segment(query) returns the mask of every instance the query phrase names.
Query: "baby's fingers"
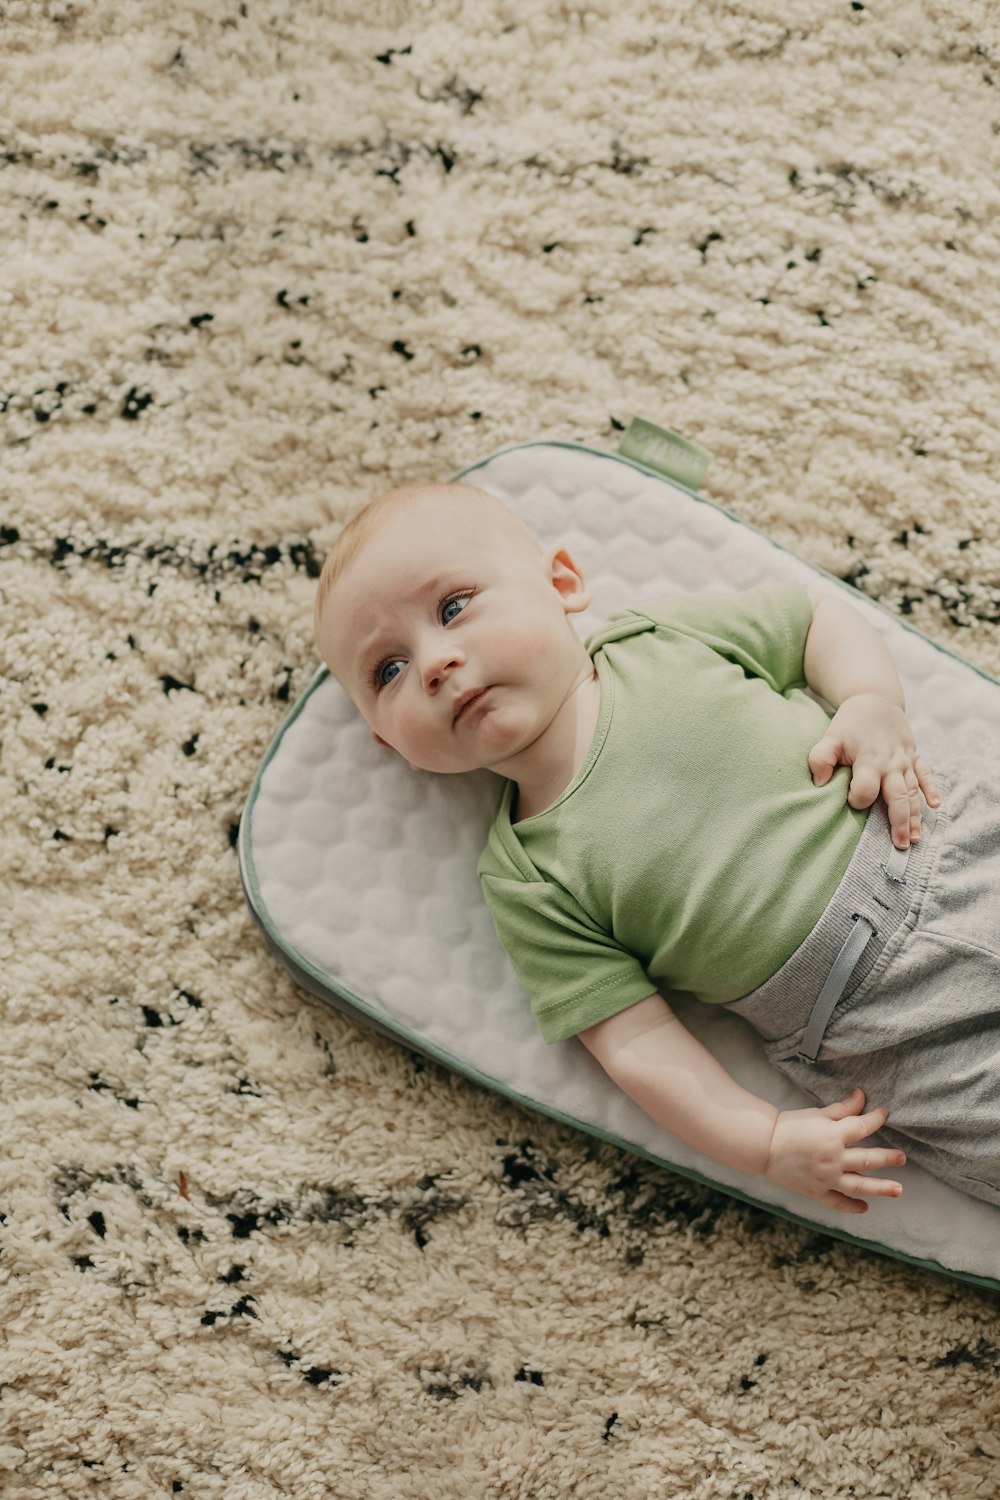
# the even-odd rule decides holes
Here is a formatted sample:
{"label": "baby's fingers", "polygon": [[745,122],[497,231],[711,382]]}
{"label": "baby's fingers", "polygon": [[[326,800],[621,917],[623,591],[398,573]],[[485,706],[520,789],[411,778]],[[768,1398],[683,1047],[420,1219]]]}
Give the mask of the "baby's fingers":
{"label": "baby's fingers", "polygon": [[902,1192],[902,1184],[894,1180],[869,1177],[864,1177],[846,1171],[835,1185],[838,1190],[848,1196],[881,1197],[899,1197]]}
{"label": "baby's fingers", "polygon": [[829,1190],[820,1200],[824,1205],[835,1208],[843,1212],[857,1214],[867,1212],[868,1205],[864,1202],[846,1196],[834,1190]]}
{"label": "baby's fingers", "polygon": [[856,1087],[846,1098],[823,1107],[820,1112],[832,1119],[839,1120],[849,1115],[857,1116],[863,1106],[865,1097],[864,1091],[860,1087]]}
{"label": "baby's fingers", "polygon": [[913,764],[920,788],[929,806],[937,807],[941,805],[941,794],[932,772],[923,759],[918,755],[914,760]]}
{"label": "baby's fingers", "polygon": [[807,757],[807,762],[815,784],[821,786],[828,782],[833,771],[841,762],[844,747],[842,739],[837,734],[825,734],[810,750]]}
{"label": "baby's fingers", "polygon": [[908,848],[912,837],[920,837],[918,786],[914,780],[912,788],[908,786],[905,776],[900,773],[885,778],[883,785],[883,796],[887,809],[893,841],[896,847],[902,849]]}
{"label": "baby's fingers", "polygon": [[841,1137],[845,1144],[851,1144],[860,1140],[882,1128],[888,1117],[888,1110],[879,1106],[862,1115],[848,1117],[840,1122],[841,1128]]}
{"label": "baby's fingers", "polygon": [[905,1154],[902,1150],[882,1148],[856,1148],[845,1151],[843,1158],[844,1170],[855,1173],[862,1173],[888,1166],[903,1166],[907,1160]]}
{"label": "baby's fingers", "polygon": [[882,788],[882,774],[873,762],[857,758],[852,767],[852,773],[848,793],[848,802],[852,808],[859,810],[869,807],[876,801]]}
{"label": "baby's fingers", "polygon": [[902,1166],[907,1159],[901,1150],[878,1148],[862,1148],[846,1151],[844,1157],[845,1172],[836,1185],[842,1192],[853,1196],[898,1197],[902,1192],[902,1184],[892,1179],[869,1177],[860,1174],[888,1166]]}

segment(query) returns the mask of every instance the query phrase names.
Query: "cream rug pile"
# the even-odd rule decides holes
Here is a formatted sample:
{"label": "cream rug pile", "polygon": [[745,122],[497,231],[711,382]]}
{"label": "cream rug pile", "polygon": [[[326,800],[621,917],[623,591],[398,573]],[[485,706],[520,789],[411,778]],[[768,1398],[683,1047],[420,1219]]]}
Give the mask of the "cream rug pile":
{"label": "cream rug pile", "polygon": [[262,752],[317,666],[309,618],[317,571],[338,526],[370,493],[410,478],[443,477],[502,445],[548,435],[613,449],[633,413],[682,430],[715,453],[705,493],[991,673],[1000,672],[1000,10],[986,0],[687,0],[677,5],[638,0],[5,0],[0,17],[0,350],[3,834],[0,1489],[4,1496],[217,1500],[806,1500],[992,1500],[1000,1491],[1000,1297],[801,1230],[519,1109],[363,1031],[302,994],[265,950],[241,895],[233,837]]}

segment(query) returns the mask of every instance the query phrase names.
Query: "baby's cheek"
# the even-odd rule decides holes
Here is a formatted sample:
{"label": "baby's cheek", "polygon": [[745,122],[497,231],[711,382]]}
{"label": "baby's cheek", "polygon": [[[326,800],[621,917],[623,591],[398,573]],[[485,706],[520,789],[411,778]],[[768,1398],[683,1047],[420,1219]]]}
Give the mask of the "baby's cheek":
{"label": "baby's cheek", "polygon": [[531,669],[543,667],[551,660],[552,652],[551,641],[544,635],[520,621],[517,627],[512,632],[509,640],[511,659],[516,661]]}
{"label": "baby's cheek", "polygon": [[446,747],[450,739],[450,722],[438,715],[429,714],[418,705],[411,708],[401,708],[394,716],[394,741],[404,754],[433,755],[437,751]]}

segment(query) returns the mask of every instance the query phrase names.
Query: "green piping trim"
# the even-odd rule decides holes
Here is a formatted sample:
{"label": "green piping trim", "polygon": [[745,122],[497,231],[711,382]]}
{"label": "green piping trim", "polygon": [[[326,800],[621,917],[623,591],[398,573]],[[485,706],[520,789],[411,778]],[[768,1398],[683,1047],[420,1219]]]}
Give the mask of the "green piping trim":
{"label": "green piping trim", "polygon": [[[253,858],[251,839],[252,814],[262,778],[284,736],[318,686],[331,674],[321,665],[277,729],[254,778],[241,814],[237,844],[241,881],[250,911],[262,932],[267,947],[286,965],[303,988],[325,1003],[342,1010],[331,998],[331,990],[345,1002],[348,1015],[361,1015],[373,1029],[527,1109],[594,1136],[629,1153],[784,1220],[889,1258],[993,1291],[1000,1291],[1000,1280],[948,1267],[937,1261],[919,1258],[821,1223],[759,1199],[702,1174],[522,1094],[388,1019],[368,1002],[336,982],[283,941],[268,919]],[[569,441],[541,439],[505,446],[450,477],[453,483],[502,455],[537,446],[565,448],[621,462],[676,488],[702,504],[708,504],[851,593],[859,592],[774,540],[758,528],[658,470],[622,456]],[[987,680],[1000,686],[1000,681],[906,624],[876,600],[869,600],[905,628]]]}

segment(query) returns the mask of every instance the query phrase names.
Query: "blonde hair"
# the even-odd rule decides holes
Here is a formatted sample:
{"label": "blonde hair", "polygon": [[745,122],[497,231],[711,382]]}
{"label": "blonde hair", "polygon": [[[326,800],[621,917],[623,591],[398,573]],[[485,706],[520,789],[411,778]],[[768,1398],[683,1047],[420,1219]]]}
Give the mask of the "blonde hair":
{"label": "blonde hair", "polygon": [[318,640],[323,606],[339,577],[359,553],[376,528],[383,512],[402,501],[403,495],[412,494],[413,490],[395,489],[374,497],[345,524],[332,545],[324,561],[318,582],[314,605],[314,637]]}

